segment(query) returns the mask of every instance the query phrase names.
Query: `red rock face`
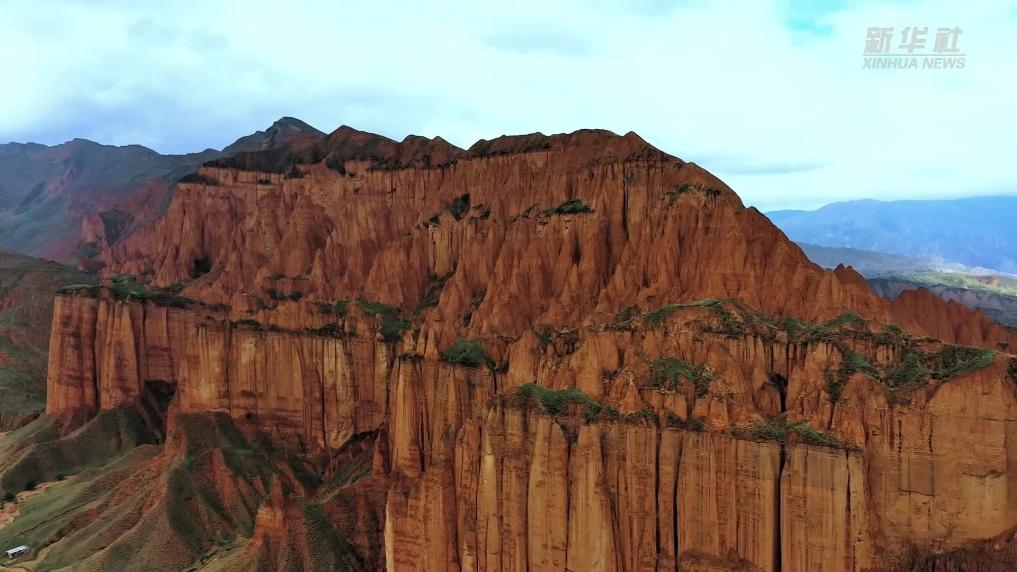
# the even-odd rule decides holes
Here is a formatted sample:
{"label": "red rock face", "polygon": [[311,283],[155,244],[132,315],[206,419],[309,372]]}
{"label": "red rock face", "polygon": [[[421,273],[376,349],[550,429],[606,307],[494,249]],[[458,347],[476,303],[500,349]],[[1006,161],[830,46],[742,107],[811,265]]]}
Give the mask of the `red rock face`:
{"label": "red rock face", "polygon": [[[660,153],[635,136],[586,131],[564,136],[502,138],[461,151],[440,140],[410,138],[400,144],[344,128],[329,136],[204,167],[199,182],[182,184],[165,216],[112,251],[111,271],[149,277],[155,286],[184,285],[185,309],[78,294],[57,298],[50,356],[48,413],[105,410],[138,398],[149,379],[175,382],[180,414],[225,413],[245,430],[261,432],[331,467],[355,434],[378,434],[371,481],[384,491],[384,521],[374,533],[362,532],[359,545],[380,546],[379,557],[389,569],[494,569],[873,570],[909,565],[915,548],[935,553],[996,537],[1017,526],[1015,454],[1017,394],[1006,354],[957,349],[923,337],[992,349],[1012,348],[1017,338],[980,314],[919,291],[891,303],[875,296],[851,269],[822,270],[721,182],[700,168]],[[289,522],[305,522],[274,490],[258,513],[250,550],[282,563],[270,548]],[[460,338],[478,339],[486,356],[481,362],[457,361],[444,353]],[[553,401],[564,394],[531,394],[533,381],[548,389],[582,391],[572,404]],[[757,430],[766,418],[778,437]]]}
{"label": "red rock face", "polygon": [[[807,320],[827,319],[849,310],[882,321],[903,322],[913,333],[933,335],[950,342],[985,345],[1015,338],[981,315],[929,299],[919,311],[911,296],[892,304],[875,297],[853,270],[823,271],[754,209],[746,209],[724,184],[700,168],[659,153],[633,134],[621,138],[597,131],[534,140],[531,136],[499,139],[463,153],[442,142],[410,139],[400,144],[342,128],[307,154],[364,157],[367,149],[384,159],[348,160],[340,173],[321,164],[301,165],[302,178],[216,167],[202,168],[203,184],[183,184],[166,216],[113,251],[112,272],[153,273],[157,284],[189,283],[186,294],[211,303],[227,303],[237,310],[249,309],[272,288],[312,299],[354,299],[359,296],[411,310],[421,302],[430,276],[450,275],[436,308],[427,311],[423,321],[477,334],[517,336],[531,324],[576,325],[597,313],[610,313],[636,303],[645,309],[709,297],[737,299],[772,316],[794,316]],[[544,216],[540,213],[579,198],[593,213]],[[208,260],[213,272],[191,283],[196,260]],[[303,324],[288,309],[271,318],[295,327]],[[457,218],[448,210],[457,198],[468,196],[469,203]],[[271,152],[239,156],[226,165],[262,159]],[[460,320],[480,297],[467,325]]]}

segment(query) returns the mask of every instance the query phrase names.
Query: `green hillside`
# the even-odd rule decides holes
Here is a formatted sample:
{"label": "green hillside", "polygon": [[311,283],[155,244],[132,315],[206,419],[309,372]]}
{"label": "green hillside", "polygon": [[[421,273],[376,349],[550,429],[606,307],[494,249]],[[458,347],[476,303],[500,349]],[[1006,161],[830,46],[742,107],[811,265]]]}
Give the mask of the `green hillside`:
{"label": "green hillside", "polygon": [[69,266],[24,256],[0,252],[0,431],[6,431],[30,419],[45,408],[45,378],[54,294],[59,288],[71,284],[93,281],[94,278]]}

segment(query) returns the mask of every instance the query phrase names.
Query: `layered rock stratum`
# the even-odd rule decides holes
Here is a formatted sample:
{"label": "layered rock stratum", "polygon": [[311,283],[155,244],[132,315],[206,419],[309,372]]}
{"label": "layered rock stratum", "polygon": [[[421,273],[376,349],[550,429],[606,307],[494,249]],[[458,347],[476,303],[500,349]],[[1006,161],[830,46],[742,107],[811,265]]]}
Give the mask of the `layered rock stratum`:
{"label": "layered rock stratum", "polygon": [[1017,367],[1011,355],[1017,336],[976,312],[921,290],[884,301],[851,268],[824,270],[709,172],[653,148],[636,135],[584,130],[567,135],[503,137],[462,150],[442,140],[410,137],[400,143],[344,127],[331,134],[209,163],[181,183],[165,215],[112,248],[104,286],[69,289],[56,299],[48,375],[47,416],[0,441],[0,489],[13,492],[65,476],[0,532],[0,541],[30,541],[41,568],[122,569],[659,570],[804,570],[1003,569],[1017,564]]}

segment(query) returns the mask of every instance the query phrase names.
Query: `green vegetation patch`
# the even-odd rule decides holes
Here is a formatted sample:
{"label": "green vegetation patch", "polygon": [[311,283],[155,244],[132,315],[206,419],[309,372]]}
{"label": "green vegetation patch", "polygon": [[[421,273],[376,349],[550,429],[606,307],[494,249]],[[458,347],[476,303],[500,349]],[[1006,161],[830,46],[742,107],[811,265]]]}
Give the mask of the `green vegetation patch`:
{"label": "green vegetation patch", "polygon": [[150,302],[158,306],[167,307],[183,308],[199,304],[196,300],[177,295],[178,290],[172,287],[164,288],[150,288],[137,282],[133,276],[120,274],[111,276],[108,283],[104,285],[82,284],[73,284],[60,289],[58,293],[67,294],[83,293],[92,297],[97,297],[104,288],[109,292],[111,298],[118,301]]}
{"label": "green vegetation patch", "polygon": [[618,410],[586,395],[581,391],[574,387],[557,390],[547,389],[535,383],[528,383],[517,388],[516,398],[523,402],[536,401],[544,412],[551,415],[565,415],[569,413],[569,409],[574,406],[584,411],[587,420],[608,419],[616,419],[620,416]]}
{"label": "green vegetation patch", "polygon": [[693,192],[702,192],[708,197],[712,198],[720,196],[722,190],[712,187],[706,187],[700,183],[683,182],[677,185],[671,190],[664,193],[664,197],[668,206],[673,206],[680,196]]}
{"label": "green vegetation patch", "polygon": [[846,312],[837,317],[820,324],[808,324],[792,317],[785,318],[781,325],[788,334],[790,341],[802,343],[811,343],[823,341],[830,341],[836,334],[844,332],[870,333],[865,319],[852,312]]}
{"label": "green vegetation patch", "polygon": [[710,368],[704,364],[690,364],[678,358],[671,356],[663,356],[653,361],[650,366],[650,386],[663,389],[677,390],[679,386],[679,378],[684,378],[695,387],[696,395],[700,397],[705,396],[709,391],[709,385],[716,377]]}
{"label": "green vegetation patch", "polygon": [[831,401],[836,402],[840,399],[842,387],[853,374],[862,373],[879,382],[891,391],[891,402],[904,403],[911,391],[924,387],[930,380],[943,381],[982,369],[992,364],[996,354],[993,350],[980,348],[944,344],[938,351],[925,351],[911,344],[904,351],[901,359],[894,363],[882,366],[872,364],[864,357],[847,348],[840,347],[843,359],[839,368],[824,372],[827,392]]}
{"label": "green vegetation patch", "polygon": [[667,427],[689,431],[700,432],[705,431],[705,423],[702,418],[693,418],[683,419],[676,414],[668,410],[665,417]]}
{"label": "green vegetation patch", "polygon": [[662,325],[668,316],[676,310],[688,308],[712,308],[721,304],[720,300],[716,299],[705,299],[688,303],[681,303],[669,304],[647,312],[643,317],[644,323],[652,327],[656,327]]}
{"label": "green vegetation patch", "polygon": [[538,205],[537,203],[533,203],[526,208],[523,212],[518,215],[518,218],[524,218],[529,219],[535,210],[537,209]]}
{"label": "green vegetation patch", "polygon": [[448,363],[460,365],[473,368],[484,366],[494,369],[495,363],[491,357],[484,351],[483,347],[479,341],[461,338],[441,354],[441,359]]}
{"label": "green vegetation patch", "polygon": [[375,317],[379,320],[380,324],[379,332],[385,341],[397,341],[402,338],[403,333],[410,323],[402,318],[402,311],[399,307],[390,306],[380,302],[372,302],[360,297],[357,302],[363,311]]}
{"label": "green vegetation patch", "polygon": [[305,331],[310,334],[324,337],[341,338],[351,336],[350,332],[346,331],[342,325],[337,323],[329,323],[317,328],[307,328]]}
{"label": "green vegetation patch", "polygon": [[987,349],[950,345],[946,345],[936,352],[927,352],[913,348],[908,350],[901,361],[885,370],[882,380],[890,389],[925,384],[928,379],[945,380],[981,369],[991,364],[995,357],[995,351]]}
{"label": "green vegetation patch", "polygon": [[317,302],[316,304],[321,314],[331,316],[345,317],[348,312],[348,301],[340,299],[340,300]]}
{"label": "green vegetation patch", "polygon": [[621,310],[615,314],[611,323],[605,327],[610,330],[625,331],[635,330],[636,325],[636,321],[642,314],[640,307],[637,305],[632,305]]}
{"label": "green vegetation patch", "polygon": [[470,197],[469,192],[453,199],[449,205],[448,210],[456,220],[461,220],[469,209],[470,205]]}
{"label": "green vegetation patch", "polygon": [[844,446],[842,442],[832,435],[826,432],[812,428],[807,420],[802,420],[792,423],[788,422],[786,412],[761,420],[747,427],[736,427],[731,430],[732,435],[738,438],[759,441],[771,441],[784,443],[793,442],[799,442],[819,446],[839,448]]}
{"label": "green vegetation patch", "polygon": [[571,199],[555,207],[544,210],[542,213],[545,217],[559,215],[578,214],[591,213],[595,211],[579,199]]}
{"label": "green vegetation patch", "polygon": [[658,426],[660,425],[660,421],[659,417],[655,411],[647,406],[637,411],[630,413],[624,416],[624,421],[627,423],[641,425],[651,425]]}
{"label": "green vegetation patch", "polygon": [[[467,214],[470,209],[470,196],[468,192],[452,199],[446,209],[458,222]],[[429,226],[436,226],[440,225],[441,213],[444,211],[439,211],[428,218],[425,224]]]}
{"label": "green vegetation patch", "polygon": [[831,402],[836,404],[840,399],[843,387],[849,378],[856,373],[860,372],[875,378],[879,376],[877,369],[863,356],[849,349],[842,348],[842,364],[835,370],[828,370],[824,372],[825,388]]}

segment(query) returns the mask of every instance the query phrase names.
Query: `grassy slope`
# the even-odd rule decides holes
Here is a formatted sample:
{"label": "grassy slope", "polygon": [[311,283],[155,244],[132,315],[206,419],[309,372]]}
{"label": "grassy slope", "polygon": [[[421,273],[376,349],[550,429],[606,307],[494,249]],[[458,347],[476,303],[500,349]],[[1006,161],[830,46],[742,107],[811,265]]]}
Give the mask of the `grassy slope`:
{"label": "grassy slope", "polygon": [[61,287],[75,283],[88,282],[90,277],[72,267],[28,257],[0,252],[0,431],[10,429],[45,409],[45,374],[54,294]]}
{"label": "grassy slope", "polygon": [[[357,491],[349,499],[346,492],[369,472],[373,442],[369,439],[350,455],[330,484],[316,480],[312,485],[322,491],[320,496],[304,497],[292,476],[297,469],[263,437],[247,439],[224,414],[176,416],[172,433],[164,444],[132,405],[103,412],[66,436],[53,419],[42,417],[24,427],[0,437],[0,493],[23,491],[26,482],[49,485],[41,492],[21,502],[16,520],[0,528],[0,546],[29,545],[32,551],[20,561],[32,561],[39,571],[71,566],[76,570],[177,570],[206,568],[231,572],[292,569],[339,570],[365,568],[357,550],[331,522],[335,511],[345,514],[359,506]],[[262,505],[284,500],[268,498],[275,488],[285,492],[285,503],[272,505],[285,514],[283,527],[255,537],[255,518]],[[379,511],[385,495],[378,497]]]}

